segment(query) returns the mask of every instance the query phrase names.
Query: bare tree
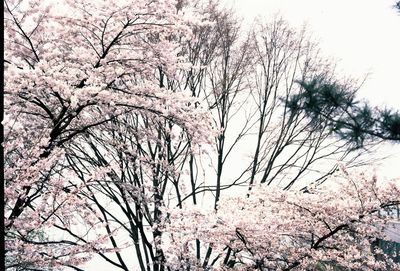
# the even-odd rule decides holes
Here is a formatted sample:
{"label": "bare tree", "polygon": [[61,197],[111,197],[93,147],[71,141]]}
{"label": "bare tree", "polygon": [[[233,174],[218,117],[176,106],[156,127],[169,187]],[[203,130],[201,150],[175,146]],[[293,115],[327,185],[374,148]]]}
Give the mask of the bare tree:
{"label": "bare tree", "polygon": [[216,170],[215,199],[215,209],[221,194],[223,170],[225,162],[240,139],[245,136],[251,127],[250,122],[251,116],[246,115],[243,124],[236,122],[236,126],[241,126],[237,135],[232,135],[235,131],[230,127],[235,121],[235,115],[239,115],[244,113],[246,101],[250,98],[248,79],[251,65],[254,63],[252,59],[252,50],[250,36],[242,38],[239,21],[235,20],[232,12],[223,12],[216,19],[216,27],[214,35],[220,38],[217,49],[217,55],[207,70],[207,76],[206,80],[207,84],[204,89],[204,96],[209,108],[214,114],[214,121],[216,126],[220,132],[215,140],[215,144],[217,153]]}
{"label": "bare tree", "polygon": [[270,23],[257,25],[252,35],[257,62],[254,66],[254,88],[252,95],[257,114],[253,157],[249,167],[245,170],[250,187],[256,182],[270,184],[274,182],[288,189],[303,176],[312,172],[316,173],[313,178],[317,180],[322,180],[336,169],[335,163],[331,164],[324,172],[321,162],[333,159],[340,161],[346,158],[350,151],[346,144],[337,140],[332,140],[326,122],[310,121],[301,111],[293,111],[289,109],[292,94],[302,92],[302,88],[296,81],[310,77],[317,73],[325,73],[329,76],[334,76],[333,67],[319,56],[316,44],[313,43],[305,30],[297,31],[293,29],[281,18],[277,18]]}

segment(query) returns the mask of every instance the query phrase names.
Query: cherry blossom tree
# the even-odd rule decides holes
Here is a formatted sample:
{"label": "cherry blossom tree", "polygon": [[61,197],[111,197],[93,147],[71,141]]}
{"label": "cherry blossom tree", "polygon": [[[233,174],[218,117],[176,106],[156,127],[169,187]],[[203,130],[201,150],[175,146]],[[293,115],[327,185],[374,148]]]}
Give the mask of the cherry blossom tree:
{"label": "cherry blossom tree", "polygon": [[[76,147],[84,148],[84,152],[91,152],[82,142],[92,134],[110,136],[100,128],[128,115],[140,116],[144,129],[155,122],[170,121],[179,126],[194,148],[197,144],[208,141],[210,126],[207,112],[195,106],[197,100],[181,93],[174,93],[159,85],[154,70],[159,69],[172,78],[177,68],[184,68],[184,64],[179,57],[179,40],[188,38],[190,33],[183,17],[178,15],[173,1],[137,1],[133,2],[117,1],[110,2],[64,1],[61,9],[44,1],[5,1],[5,125],[5,241],[7,268],[16,268],[20,266],[57,269],[61,265],[76,267],[90,257],[89,253],[98,253],[110,261],[103,253],[114,250],[118,258],[120,247],[112,246],[110,250],[105,243],[114,241],[109,227],[105,225],[106,232],[102,233],[95,224],[99,221],[107,225],[107,221],[102,215],[82,193],[93,183],[113,173],[113,165],[106,163],[100,164],[93,171],[87,172],[84,167],[77,170],[70,158]],[[54,234],[54,238],[38,238],[50,229],[68,233],[69,237]],[[156,142],[158,135],[146,130],[149,140]],[[159,203],[157,198],[153,198],[156,216]],[[91,231],[78,229],[81,222]],[[121,261],[116,265],[127,270]],[[136,136],[142,136],[138,130]]]}
{"label": "cherry blossom tree", "polygon": [[[399,204],[400,186],[399,178],[388,182],[379,182],[376,176],[362,173],[349,173],[342,168],[342,172],[320,186],[308,187],[307,192],[285,191],[272,187],[255,186],[249,197],[224,197],[219,203],[217,211],[209,212],[199,209],[173,209],[166,218],[164,241],[164,245],[169,247],[167,257],[172,270],[230,270],[316,270],[323,267],[333,271],[333,267],[343,270],[398,270],[400,264],[394,262],[378,248],[372,245],[377,238],[387,239],[383,230],[389,218],[378,212],[385,208]],[[214,249],[209,258],[199,261],[194,255],[194,242],[195,238],[211,245]]]}

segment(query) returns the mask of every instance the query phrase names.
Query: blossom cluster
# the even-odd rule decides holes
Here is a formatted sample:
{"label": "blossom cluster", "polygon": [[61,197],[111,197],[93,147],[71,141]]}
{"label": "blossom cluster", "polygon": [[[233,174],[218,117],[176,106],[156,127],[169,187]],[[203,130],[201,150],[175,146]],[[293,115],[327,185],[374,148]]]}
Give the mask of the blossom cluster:
{"label": "blossom cluster", "polygon": [[237,270],[248,270],[252,268],[260,270],[315,270],[318,266],[337,267],[354,270],[396,270],[400,267],[379,249],[373,246],[375,240],[388,238],[384,231],[389,218],[380,214],[383,209],[399,203],[400,188],[398,179],[388,182],[379,182],[375,176],[347,172],[343,170],[342,174],[314,188],[309,188],[307,192],[287,191],[272,187],[255,187],[248,196],[223,198],[220,202],[217,211],[206,212],[189,208],[184,210],[171,209],[164,230],[166,234],[164,244],[173,248],[168,249],[168,258],[172,268],[179,270],[190,268],[204,268],[203,259],[196,258],[196,239],[203,243],[203,249],[207,249],[208,244],[212,249],[212,255],[208,263],[209,267],[214,270],[223,270],[233,267]]}

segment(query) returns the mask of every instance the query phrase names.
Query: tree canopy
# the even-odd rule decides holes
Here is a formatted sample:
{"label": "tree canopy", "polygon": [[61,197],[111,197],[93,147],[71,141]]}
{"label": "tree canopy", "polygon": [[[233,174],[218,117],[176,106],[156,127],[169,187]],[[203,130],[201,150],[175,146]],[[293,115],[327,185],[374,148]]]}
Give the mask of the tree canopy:
{"label": "tree canopy", "polygon": [[318,46],[305,29],[294,29],[284,19],[277,17],[265,22],[259,21],[247,31],[233,12],[219,5],[219,1],[127,0],[95,1],[77,0],[47,1],[25,0],[5,0],[4,89],[4,241],[6,270],[84,270],[96,258],[108,270],[135,270],[152,271],[185,270],[315,270],[322,267],[358,270],[399,269],[399,265],[372,244],[378,239],[387,239],[384,229],[391,218],[387,215],[399,202],[399,180],[382,181],[373,174],[359,174],[347,168],[369,163],[361,146],[368,146],[372,137],[397,142],[399,138],[399,113],[389,110],[372,108],[357,101],[353,85],[338,81],[331,63],[320,55]]}

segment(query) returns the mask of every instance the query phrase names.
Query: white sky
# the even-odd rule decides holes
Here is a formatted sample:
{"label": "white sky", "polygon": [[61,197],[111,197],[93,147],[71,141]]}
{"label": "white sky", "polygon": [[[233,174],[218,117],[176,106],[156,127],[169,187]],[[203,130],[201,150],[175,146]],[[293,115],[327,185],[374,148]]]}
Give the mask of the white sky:
{"label": "white sky", "polygon": [[[292,27],[300,28],[306,24],[314,39],[318,41],[322,54],[331,59],[337,64],[338,71],[347,76],[361,79],[368,75],[367,80],[358,92],[358,98],[368,100],[372,106],[387,107],[400,110],[400,89],[399,85],[400,73],[400,13],[392,7],[396,0],[303,0],[299,1],[291,0],[221,0],[229,7],[233,6],[239,16],[243,17],[246,23],[251,23],[255,17],[259,16],[267,20],[278,14],[290,23]],[[388,144],[381,148],[381,155],[392,155],[377,171],[380,176],[389,178],[400,177],[400,144],[394,145]]]}
{"label": "white sky", "polygon": [[337,60],[338,66],[345,74],[360,78],[369,73],[370,75],[366,83],[360,91],[360,98],[367,98],[373,105],[385,105],[400,109],[400,90],[398,86],[398,81],[400,74],[400,14],[392,7],[396,0],[337,0],[333,1],[321,0],[304,0],[300,1],[290,0],[223,0],[229,5],[234,5],[240,15],[244,17],[246,22],[251,22],[257,15],[267,19],[278,13],[295,27],[301,27],[306,23],[308,28],[319,43],[323,53],[328,57],[332,57]]}

